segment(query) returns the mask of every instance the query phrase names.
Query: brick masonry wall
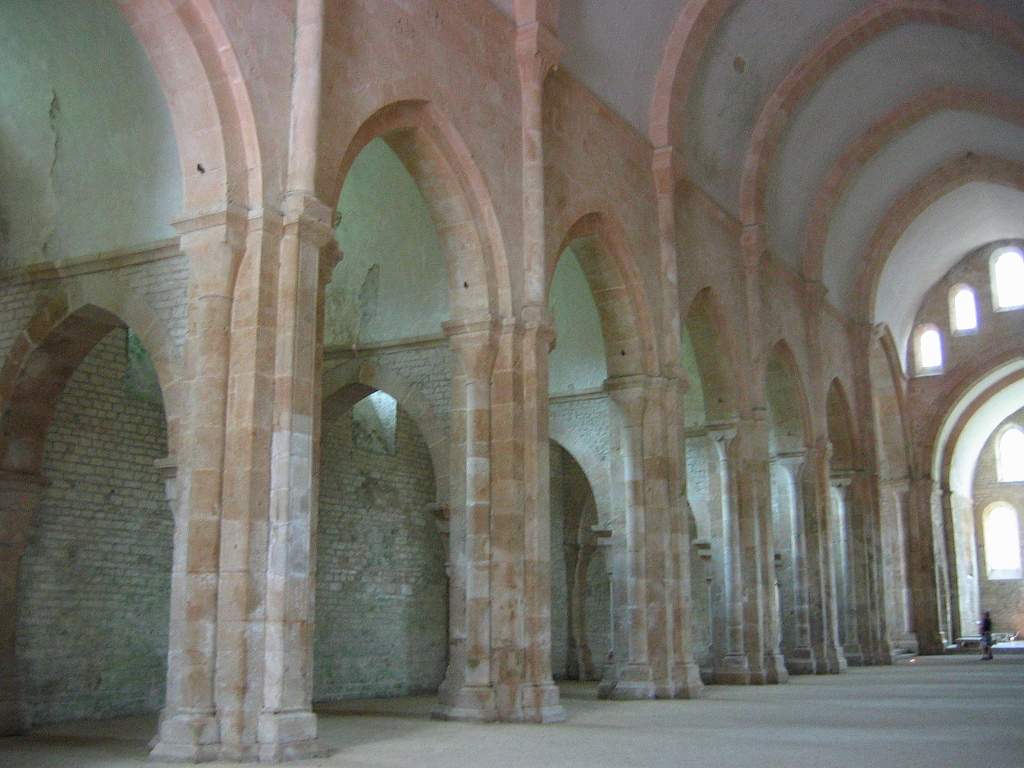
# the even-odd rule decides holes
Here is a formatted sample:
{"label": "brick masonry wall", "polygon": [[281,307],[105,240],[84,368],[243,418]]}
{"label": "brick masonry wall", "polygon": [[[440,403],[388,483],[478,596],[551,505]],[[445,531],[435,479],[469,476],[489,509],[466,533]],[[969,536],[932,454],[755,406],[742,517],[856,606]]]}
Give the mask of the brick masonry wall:
{"label": "brick masonry wall", "polygon": [[101,341],[81,364],[62,395],[47,439],[43,470],[48,482],[20,569],[17,648],[27,714],[32,724],[154,711],[164,703],[173,519],[154,460],[166,456],[165,423],[161,406],[125,397],[126,348],[125,331],[117,328]]}
{"label": "brick masonry wall", "polygon": [[411,418],[398,406],[395,455],[373,450],[373,445],[353,440],[351,411],[323,426],[318,533],[315,646],[314,653],[314,701],[348,698],[394,696],[435,690],[443,679],[447,649],[447,585],[442,538],[427,507],[435,500],[435,484],[427,446]]}
{"label": "brick masonry wall", "polygon": [[[572,668],[569,645],[570,623],[569,592],[574,576],[576,553],[570,555],[578,536],[580,512],[584,512],[592,491],[583,472],[570,455],[556,444],[552,444],[550,452],[551,530],[551,576],[552,592],[551,607],[552,641],[551,661],[554,679],[565,679]],[[610,646],[610,587],[603,551],[599,547],[588,567],[584,606],[587,642],[590,647],[596,673],[602,675]],[[584,528],[596,524],[596,516],[591,507],[589,517],[584,523]]]}
{"label": "brick masonry wall", "polygon": [[[175,346],[175,351],[180,355],[187,330],[187,315],[188,261],[184,255],[179,255],[110,270],[110,274],[141,295],[149,307],[163,323]],[[38,310],[61,285],[61,280],[13,281],[0,283],[0,360],[6,357],[16,336],[24,329]]]}
{"label": "brick masonry wall", "polygon": [[[448,430],[448,421],[446,417],[451,408],[451,358],[447,340],[441,339],[436,342],[406,346],[390,346],[366,349],[359,352],[356,359],[371,363],[387,374],[396,376],[422,396],[429,403],[444,430]],[[330,363],[343,362],[344,357]]]}

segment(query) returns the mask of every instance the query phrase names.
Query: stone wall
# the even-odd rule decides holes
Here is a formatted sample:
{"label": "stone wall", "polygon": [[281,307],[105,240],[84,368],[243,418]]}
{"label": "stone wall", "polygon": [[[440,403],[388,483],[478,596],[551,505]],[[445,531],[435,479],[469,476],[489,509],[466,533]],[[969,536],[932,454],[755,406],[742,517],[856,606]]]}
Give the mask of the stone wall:
{"label": "stone wall", "polygon": [[164,417],[160,406],[126,397],[124,386],[127,362],[125,330],[117,329],[102,340],[82,363],[60,398],[46,444],[43,471],[48,482],[20,568],[17,647],[26,711],[31,724],[155,711],[163,704],[167,651],[173,519],[154,461],[167,453]]}
{"label": "stone wall", "polygon": [[314,701],[361,697],[395,696],[436,690],[443,678],[447,651],[447,584],[443,541],[428,506],[436,499],[434,478],[428,450],[415,424],[398,403],[394,455],[380,448],[382,442],[353,436],[351,410],[323,427],[318,532],[315,647],[314,652]]}
{"label": "stone wall", "polygon": [[[570,641],[571,608],[569,594],[573,587],[577,560],[579,556],[581,527],[585,536],[597,521],[592,489],[582,469],[568,452],[553,443],[550,450],[551,528],[551,577],[552,671],[555,679],[574,678],[578,675]],[[596,677],[602,675],[611,643],[609,577],[604,555],[604,547],[598,546],[588,565],[585,586],[582,591],[586,640],[591,652]],[[587,537],[588,544],[595,541]]]}
{"label": "stone wall", "polygon": [[[1024,425],[1024,408],[1007,419],[995,430],[982,451],[975,471],[974,486],[975,539],[977,543],[977,559],[980,610],[991,610],[994,632],[1024,632],[1024,579],[989,579],[985,556],[985,540],[983,526],[983,515],[986,509],[995,502],[1005,502],[1014,507],[1018,514],[1018,530],[1021,536],[1019,543],[1024,560],[1024,482],[998,482],[996,472],[995,438],[1007,423]],[[973,624],[980,616],[964,616],[961,621],[965,625]]]}

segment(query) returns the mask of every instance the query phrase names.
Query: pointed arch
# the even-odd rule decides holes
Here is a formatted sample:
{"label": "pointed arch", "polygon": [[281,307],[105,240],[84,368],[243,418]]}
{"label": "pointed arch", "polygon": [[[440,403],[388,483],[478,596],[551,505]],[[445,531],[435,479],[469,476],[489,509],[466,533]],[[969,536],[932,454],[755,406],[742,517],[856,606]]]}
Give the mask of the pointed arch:
{"label": "pointed arch", "polygon": [[807,53],[789,72],[767,99],[754,127],[744,161],[739,201],[740,221],[746,227],[759,227],[762,231],[747,244],[759,254],[764,244],[765,202],[769,184],[768,180],[780,142],[801,101],[807,96],[848,58],[890,29],[907,24],[922,23],[986,34],[1024,55],[1024,27],[1008,16],[971,0],[883,0],[872,4],[837,27],[815,48]]}
{"label": "pointed arch", "polygon": [[649,117],[649,138],[655,149],[666,145],[683,146],[682,127],[673,126],[671,120],[673,104],[678,104],[685,109],[695,79],[708,44],[719,24],[736,4],[736,0],[690,0],[683,4],[665,45],[662,59],[656,79]]}
{"label": "pointed arch", "polygon": [[449,482],[448,437],[442,421],[438,417],[430,403],[417,388],[408,382],[399,374],[380,364],[356,360],[325,371],[322,383],[323,423],[326,423],[350,410],[358,401],[375,391],[382,391],[394,398],[402,409],[411,417],[419,430],[429,451],[434,475],[438,504],[445,505],[449,499]]}
{"label": "pointed arch", "polygon": [[805,276],[810,280],[820,281],[831,219],[843,196],[857,178],[861,170],[892,140],[941,111],[962,111],[991,116],[1024,127],[1024,101],[1005,98],[989,92],[947,87],[939,87],[908,101],[885,115],[855,141],[849,145],[832,166],[818,189],[808,217],[801,262]]}
{"label": "pointed arch", "polygon": [[383,139],[400,159],[424,196],[444,251],[448,268],[449,296],[453,318],[462,321],[484,320],[490,315],[510,316],[512,309],[512,295],[509,270],[498,221],[485,183],[467,147],[453,125],[432,103],[422,100],[404,100],[382,107],[361,125],[347,146],[336,173],[324,182],[329,188],[321,190],[321,199],[337,202],[348,173],[359,154],[375,138]]}
{"label": "pointed arch", "polygon": [[969,153],[944,164],[919,181],[890,206],[887,214],[877,226],[861,261],[861,271],[858,277],[857,295],[862,319],[869,321],[875,317],[875,303],[882,274],[889,256],[908,228],[930,206],[951,192],[972,182],[986,182],[1024,191],[1024,164],[992,156],[980,156]]}
{"label": "pointed arch", "polygon": [[696,294],[684,316],[683,327],[693,346],[704,398],[706,417],[711,422],[725,422],[736,418],[737,402],[735,389],[736,369],[731,330],[728,318],[714,289],[707,285]]}
{"label": "pointed arch", "polygon": [[557,425],[553,425],[549,439],[567,453],[581,469],[589,484],[596,508],[598,521],[608,521],[612,516],[608,468],[605,462],[579,432],[566,429],[559,429]]}
{"label": "pointed arch", "polygon": [[906,394],[899,355],[891,332],[887,325],[881,324],[874,328],[869,356],[870,378],[874,409],[878,467],[883,480],[909,480],[911,463],[911,436],[907,420]]}
{"label": "pointed arch", "polygon": [[838,377],[831,380],[826,399],[826,417],[829,440],[832,445],[832,468],[842,470],[852,470],[856,468],[858,446],[851,403],[843,384]]}
{"label": "pointed arch", "polygon": [[15,339],[0,371],[0,468],[20,473],[37,474],[40,470],[47,433],[60,395],[79,365],[101,339],[117,327],[128,327],[139,337],[150,356],[156,370],[163,400],[171,453],[177,445],[180,414],[177,356],[162,319],[156,316],[143,298],[109,274],[98,273],[69,281],[53,294]]}
{"label": "pointed arch", "polygon": [[598,309],[604,340],[609,378],[642,373],[654,374],[657,369],[654,325],[634,261],[629,257],[625,234],[620,224],[610,214],[591,212],[578,217],[568,228],[555,254],[547,259],[546,296],[550,294],[555,271],[562,254],[571,246],[579,261]]}
{"label": "pointed arch", "polygon": [[780,339],[771,346],[760,375],[763,390],[767,395],[772,426],[772,452],[778,454],[804,450],[812,444],[812,424],[804,380],[795,355],[787,341]]}
{"label": "pointed arch", "polygon": [[176,136],[182,173],[183,203],[186,214],[236,207],[262,207],[264,194],[259,136],[246,82],[229,37],[211,0],[149,0],[118,0],[122,12],[153,65],[165,94]]}

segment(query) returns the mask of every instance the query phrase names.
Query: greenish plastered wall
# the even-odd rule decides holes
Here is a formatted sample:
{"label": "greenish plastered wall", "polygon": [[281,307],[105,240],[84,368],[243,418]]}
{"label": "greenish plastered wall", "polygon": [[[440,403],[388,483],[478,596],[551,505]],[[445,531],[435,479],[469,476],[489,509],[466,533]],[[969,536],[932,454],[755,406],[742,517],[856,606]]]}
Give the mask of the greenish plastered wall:
{"label": "greenish plastered wall", "polygon": [[426,201],[400,159],[382,139],[370,141],[354,162],[346,178],[338,205],[340,219],[335,234],[344,255],[326,291],[325,341],[328,346],[350,346],[441,334],[441,324],[449,318],[447,274],[443,252]]}
{"label": "greenish plastered wall", "polygon": [[604,343],[598,310],[584,273],[574,252],[569,247],[562,255],[557,266],[550,291],[549,303],[553,316],[556,334],[556,345],[550,356],[549,393],[554,394],[567,394],[601,387],[607,376],[607,372]]}
{"label": "greenish plastered wall", "polygon": [[144,52],[114,3],[102,0],[2,0],[0,8],[0,268],[69,258],[138,245],[175,235],[170,223],[181,210],[181,179],[173,128],[159,83]]}

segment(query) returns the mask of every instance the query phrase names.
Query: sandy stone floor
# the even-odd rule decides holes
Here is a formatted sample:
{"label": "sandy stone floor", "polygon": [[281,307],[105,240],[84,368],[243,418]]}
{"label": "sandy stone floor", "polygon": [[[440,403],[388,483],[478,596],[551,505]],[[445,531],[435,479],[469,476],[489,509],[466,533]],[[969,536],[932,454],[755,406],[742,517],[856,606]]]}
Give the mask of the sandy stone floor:
{"label": "sandy stone floor", "polygon": [[[801,677],[784,686],[749,688],[713,686],[702,702],[608,702],[596,700],[593,686],[566,685],[562,691],[570,721],[550,726],[498,725],[487,726],[434,722],[428,716],[433,700],[427,697],[351,702],[321,709],[321,736],[335,751],[329,758],[300,764],[306,766],[453,768],[478,765],[487,768],[644,766],[758,768],[818,768],[861,767],[983,768],[1024,766],[1024,657],[1003,657],[989,663],[965,656],[904,661],[890,668],[856,669],[837,677]],[[126,718],[107,721],[65,724],[40,730],[30,736],[0,740],[0,766],[7,768],[126,768],[146,765],[146,744],[155,726],[155,718]]]}

